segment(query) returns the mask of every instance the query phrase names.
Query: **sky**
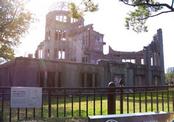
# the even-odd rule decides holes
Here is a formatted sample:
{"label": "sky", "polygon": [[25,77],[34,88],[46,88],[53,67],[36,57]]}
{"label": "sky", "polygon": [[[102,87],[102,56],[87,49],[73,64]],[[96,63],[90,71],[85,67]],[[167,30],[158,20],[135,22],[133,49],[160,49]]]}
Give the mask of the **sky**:
{"label": "sky", "polygon": [[[164,55],[165,69],[169,67],[174,67],[174,43],[173,45],[174,37],[174,30],[173,32],[174,26],[173,22],[174,18],[174,13],[165,14],[152,18],[151,17],[148,21],[148,29],[149,31],[145,33],[137,33],[131,30],[127,30],[125,27],[124,19],[127,14],[132,8],[125,5],[117,0],[96,0],[96,1],[99,5],[99,9],[97,12],[89,13],[85,13],[84,17],[86,26],[88,24],[93,24],[94,30],[103,34],[104,34],[104,41],[106,42],[106,46],[104,48],[104,53],[108,53],[108,46],[110,45],[114,50],[119,51],[138,51],[143,49],[143,47],[148,45],[153,40],[153,36],[157,31],[157,29],[162,28],[163,34]],[[39,43],[44,40],[45,34],[45,19],[46,15],[50,10],[51,6],[54,6],[55,3],[61,0],[28,0],[28,3],[26,4],[26,8],[30,10],[33,13],[36,20],[34,23],[32,23],[29,29],[28,33],[25,34],[23,38],[21,38],[21,43],[15,50],[16,57],[17,56],[22,56],[26,57],[29,54],[34,54],[35,51]],[[78,0],[73,0],[76,1],[80,1]],[[171,0],[167,0],[165,1],[169,1]]]}

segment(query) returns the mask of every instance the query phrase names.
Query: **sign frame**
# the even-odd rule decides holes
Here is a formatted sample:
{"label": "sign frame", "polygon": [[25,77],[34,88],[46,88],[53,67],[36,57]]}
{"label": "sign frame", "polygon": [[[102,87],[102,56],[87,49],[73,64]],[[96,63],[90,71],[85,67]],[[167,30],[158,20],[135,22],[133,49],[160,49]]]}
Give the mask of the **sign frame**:
{"label": "sign frame", "polygon": [[11,108],[41,108],[42,104],[42,88],[40,87],[11,87],[11,97],[10,104]]}

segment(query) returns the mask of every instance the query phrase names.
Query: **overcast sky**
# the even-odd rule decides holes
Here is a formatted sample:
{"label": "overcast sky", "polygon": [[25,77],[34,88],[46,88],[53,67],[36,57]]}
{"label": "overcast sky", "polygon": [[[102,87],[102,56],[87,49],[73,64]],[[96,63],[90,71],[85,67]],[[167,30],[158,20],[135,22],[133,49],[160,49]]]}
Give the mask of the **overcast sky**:
{"label": "overcast sky", "polygon": [[[174,23],[174,13],[172,13],[161,15],[157,17],[149,19],[148,22],[149,32],[145,33],[138,34],[130,30],[126,30],[124,26],[124,18],[126,14],[131,8],[125,5],[120,2],[117,2],[120,0],[98,0],[99,2],[99,10],[96,12],[92,13],[88,13],[84,16],[85,20],[85,24],[93,24],[94,30],[95,30],[103,34],[104,34],[104,41],[105,41],[107,45],[105,47],[105,53],[107,53],[108,45],[110,45],[114,50],[121,51],[135,51],[142,50],[144,46],[148,45],[152,40],[153,39],[153,35],[156,33],[157,29],[162,28],[163,32],[164,53],[165,69],[169,67],[173,67],[174,65],[174,43],[173,45],[174,37],[174,31],[173,30],[174,26],[173,21]],[[27,0],[29,1],[27,5],[27,6],[34,14],[37,21],[31,25],[29,31],[25,36],[25,37],[21,39],[22,43],[18,46],[16,50],[15,49],[16,56],[26,56],[30,53],[34,54],[38,44],[42,41],[44,40],[45,30],[45,17],[48,12],[53,4],[57,0]],[[166,0],[169,1],[171,0]]]}

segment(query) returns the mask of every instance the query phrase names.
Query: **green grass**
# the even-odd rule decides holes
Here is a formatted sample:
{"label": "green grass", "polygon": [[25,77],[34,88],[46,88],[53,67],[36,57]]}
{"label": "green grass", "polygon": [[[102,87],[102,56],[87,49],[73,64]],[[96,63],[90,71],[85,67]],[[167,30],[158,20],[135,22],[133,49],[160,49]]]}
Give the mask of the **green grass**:
{"label": "green grass", "polygon": [[[52,97],[51,104],[51,118],[57,119],[56,118],[62,119],[67,118],[87,118],[87,116],[93,116],[95,112],[95,116],[96,115],[101,115],[101,113],[106,116],[107,112],[107,98],[106,96],[102,96],[102,104],[101,101],[101,96],[96,97],[94,103],[94,98],[92,97],[88,97],[88,100],[85,96],[81,97],[82,98],[76,97],[66,97],[66,101],[62,98],[57,99]],[[156,102],[157,100],[156,93],[152,93],[151,95],[150,91],[148,94],[147,92],[147,97],[145,97],[145,93],[141,94],[138,93],[134,94],[129,94],[129,99],[127,99],[126,93],[123,97],[123,112],[125,113],[129,113],[148,112],[152,111],[156,112],[157,111],[157,107],[159,108],[158,111],[164,111],[168,112],[169,111],[173,111],[173,94],[169,91],[168,95],[166,91],[163,95],[160,92],[158,95],[158,107]],[[46,120],[47,122],[48,116],[48,101],[49,100],[45,99],[43,105],[43,109],[35,109],[35,111],[33,111],[33,109],[27,109],[27,118],[28,120],[32,120],[34,118],[34,114],[33,113],[35,112],[35,119],[40,120]],[[17,110],[19,109],[12,109],[11,116],[12,114],[12,121],[14,122],[18,119],[17,116],[18,111],[20,114],[19,120],[25,120],[26,116],[26,109],[20,109],[20,111]],[[4,120],[9,120],[9,102],[5,102],[4,115]],[[116,98],[116,114],[120,114],[120,97],[119,94]],[[167,97],[168,98],[170,99],[168,101]],[[72,101],[73,99],[73,103],[72,105]],[[88,102],[85,101],[89,100],[88,101]],[[63,110],[67,109],[66,110],[66,111]],[[88,105],[88,110],[87,108]],[[95,111],[94,110],[95,107]]]}

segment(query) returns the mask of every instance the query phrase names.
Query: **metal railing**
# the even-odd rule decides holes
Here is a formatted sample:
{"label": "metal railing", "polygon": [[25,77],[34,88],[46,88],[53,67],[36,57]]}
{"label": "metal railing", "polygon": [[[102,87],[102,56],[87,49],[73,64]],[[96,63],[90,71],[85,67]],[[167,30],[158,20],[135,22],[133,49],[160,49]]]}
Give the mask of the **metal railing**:
{"label": "metal railing", "polygon": [[132,113],[143,112],[148,112],[153,111],[157,112],[161,111],[172,112],[174,111],[174,86],[154,86],[150,87],[125,87],[103,88],[42,88],[42,108],[10,108],[10,88],[6,87],[0,87],[0,120],[5,121],[12,121],[23,120],[38,119],[54,117],[58,118],[67,117],[86,117],[90,115],[104,115],[113,113],[114,114]]}

